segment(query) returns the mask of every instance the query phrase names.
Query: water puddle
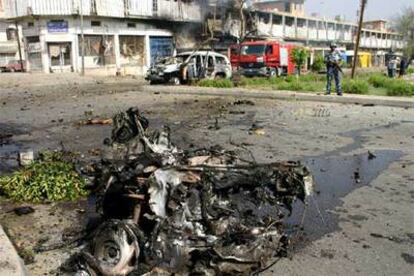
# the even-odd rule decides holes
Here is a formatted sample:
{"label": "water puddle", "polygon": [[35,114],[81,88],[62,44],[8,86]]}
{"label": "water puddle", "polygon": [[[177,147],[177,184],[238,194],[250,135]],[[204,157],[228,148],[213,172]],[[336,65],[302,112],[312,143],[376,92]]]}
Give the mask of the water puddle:
{"label": "water puddle", "polygon": [[338,219],[338,214],[333,212],[335,208],[342,205],[342,198],[357,189],[370,184],[382,171],[386,170],[391,163],[399,159],[402,155],[400,151],[385,150],[380,151],[376,151],[371,154],[367,153],[363,154],[342,156],[328,156],[305,158],[304,162],[308,167],[314,176],[317,184],[316,188],[316,192],[312,197],[308,198],[308,206],[304,218],[303,218],[304,204],[300,202],[295,202],[293,215],[287,220],[289,227],[296,231],[303,219],[303,231],[305,239],[311,241],[319,238],[326,234],[339,230]]}
{"label": "water puddle", "polygon": [[14,169],[18,167],[18,162],[17,160],[18,154],[21,148],[21,145],[14,143],[8,143],[10,144],[5,144],[0,146],[0,175],[4,173],[10,172]]}
{"label": "water puddle", "polygon": [[20,128],[13,125],[9,124],[0,123],[0,175],[11,171],[18,166],[17,160],[18,152],[22,149],[22,145],[13,141],[14,136],[22,134],[27,133],[27,130],[23,130],[24,126]]}

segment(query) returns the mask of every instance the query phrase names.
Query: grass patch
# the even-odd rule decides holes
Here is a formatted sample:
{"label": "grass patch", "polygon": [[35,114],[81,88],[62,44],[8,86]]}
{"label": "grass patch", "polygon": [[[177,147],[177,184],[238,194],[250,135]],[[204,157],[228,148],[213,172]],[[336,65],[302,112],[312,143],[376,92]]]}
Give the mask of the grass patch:
{"label": "grass patch", "polygon": [[269,86],[273,86],[279,84],[280,82],[284,82],[282,78],[270,78],[258,77],[250,78],[242,77],[238,83],[238,86],[244,86],[248,87],[248,86],[252,87]]}
{"label": "grass patch", "polygon": [[414,85],[411,84],[403,80],[394,80],[388,84],[387,89],[387,95],[390,96],[414,96]]}
{"label": "grass patch", "polygon": [[372,84],[373,87],[378,88],[385,88],[386,92],[386,95],[391,96],[413,96],[414,94],[414,85],[407,82],[407,81],[396,79],[391,79],[385,76],[376,74],[371,76],[370,76],[368,80],[370,84]]}
{"label": "grass patch", "polygon": [[343,91],[344,93],[355,94],[368,94],[369,90],[369,85],[366,81],[362,80],[344,80],[342,85]]}
{"label": "grass patch", "polygon": [[[276,90],[311,92],[320,92],[325,91],[326,81],[326,74],[309,73],[309,74],[298,76],[292,75],[284,77],[271,78],[259,77],[250,78],[244,77],[240,77],[232,81],[228,79],[210,80],[205,79],[196,83],[196,85],[205,87],[230,88],[235,86],[249,88]],[[352,80],[348,77],[344,78],[342,82],[343,92],[351,94],[363,94],[387,96],[414,96],[414,85],[406,81],[397,79],[391,79],[380,73],[376,73],[360,72],[356,80]]]}
{"label": "grass patch", "polygon": [[368,82],[373,86],[377,88],[382,87],[387,87],[390,83],[392,80],[389,78],[383,75],[379,74],[373,74],[368,78]]}
{"label": "grass patch", "polygon": [[40,155],[39,159],[24,167],[10,175],[0,176],[0,190],[8,197],[15,200],[20,201],[39,203],[49,201],[75,200],[88,194],[85,188],[85,180],[76,172],[74,163],[68,160],[68,156],[62,152],[45,152]]}
{"label": "grass patch", "polygon": [[205,87],[224,88],[230,88],[234,87],[234,83],[229,79],[201,79],[197,84],[198,86]]}

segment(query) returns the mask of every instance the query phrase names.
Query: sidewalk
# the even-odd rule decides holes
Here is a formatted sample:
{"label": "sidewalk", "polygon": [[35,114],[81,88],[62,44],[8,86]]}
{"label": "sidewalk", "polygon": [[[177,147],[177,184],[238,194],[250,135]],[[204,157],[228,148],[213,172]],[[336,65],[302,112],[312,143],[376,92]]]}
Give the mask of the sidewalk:
{"label": "sidewalk", "polygon": [[406,108],[414,108],[414,98],[404,97],[375,96],[367,95],[362,95],[346,94],[341,97],[334,94],[330,96],[323,95],[323,93],[307,93],[291,91],[275,91],[255,89],[237,88],[210,88],[191,86],[168,86],[148,85],[145,90],[148,91],[166,94],[204,95],[211,96],[222,96],[245,97],[267,99],[292,100],[303,101],[310,101],[336,103],[349,104],[372,105],[397,107]]}
{"label": "sidewalk", "polygon": [[5,233],[1,225],[0,226],[0,276],[24,276],[28,275],[27,271],[23,263],[23,261],[18,255],[14,247]]}

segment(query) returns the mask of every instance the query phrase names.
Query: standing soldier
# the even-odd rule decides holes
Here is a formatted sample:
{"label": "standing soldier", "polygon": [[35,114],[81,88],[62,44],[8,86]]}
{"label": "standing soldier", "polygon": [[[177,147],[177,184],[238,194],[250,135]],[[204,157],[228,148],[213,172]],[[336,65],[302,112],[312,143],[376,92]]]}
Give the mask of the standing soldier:
{"label": "standing soldier", "polygon": [[406,61],[404,57],[401,58],[400,66],[400,70],[399,77],[403,77],[405,75],[406,67],[407,67],[406,65]]}
{"label": "standing soldier", "polygon": [[334,79],[335,80],[336,92],[338,96],[342,96],[341,79],[340,72],[342,72],[342,69],[340,67],[340,63],[342,59],[340,54],[337,50],[337,46],[335,43],[331,43],[330,48],[331,49],[329,53],[325,57],[325,61],[327,68],[327,80],[326,95],[330,95],[331,91],[331,87],[332,79]]}

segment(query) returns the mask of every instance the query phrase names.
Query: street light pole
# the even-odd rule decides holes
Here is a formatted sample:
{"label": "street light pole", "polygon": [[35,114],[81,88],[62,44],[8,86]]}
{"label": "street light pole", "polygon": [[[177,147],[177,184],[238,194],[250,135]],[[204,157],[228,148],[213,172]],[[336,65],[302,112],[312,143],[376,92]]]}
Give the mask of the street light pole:
{"label": "street light pole", "polygon": [[84,76],[85,74],[85,46],[84,35],[83,16],[83,7],[82,0],[80,0],[80,22],[81,40],[81,75]]}
{"label": "street light pole", "polygon": [[353,79],[355,75],[356,65],[357,65],[358,53],[360,44],[361,32],[363,23],[363,19],[366,5],[367,4],[367,0],[361,0],[361,7],[359,21],[358,28],[357,37],[354,50],[354,55],[352,68],[351,77]]}
{"label": "street light pole", "polygon": [[20,36],[19,32],[19,28],[17,18],[18,16],[17,1],[15,1],[15,18],[16,16],[15,22],[17,45],[18,47],[19,61],[21,68],[22,72],[26,70],[23,65],[23,61],[21,47]]}

